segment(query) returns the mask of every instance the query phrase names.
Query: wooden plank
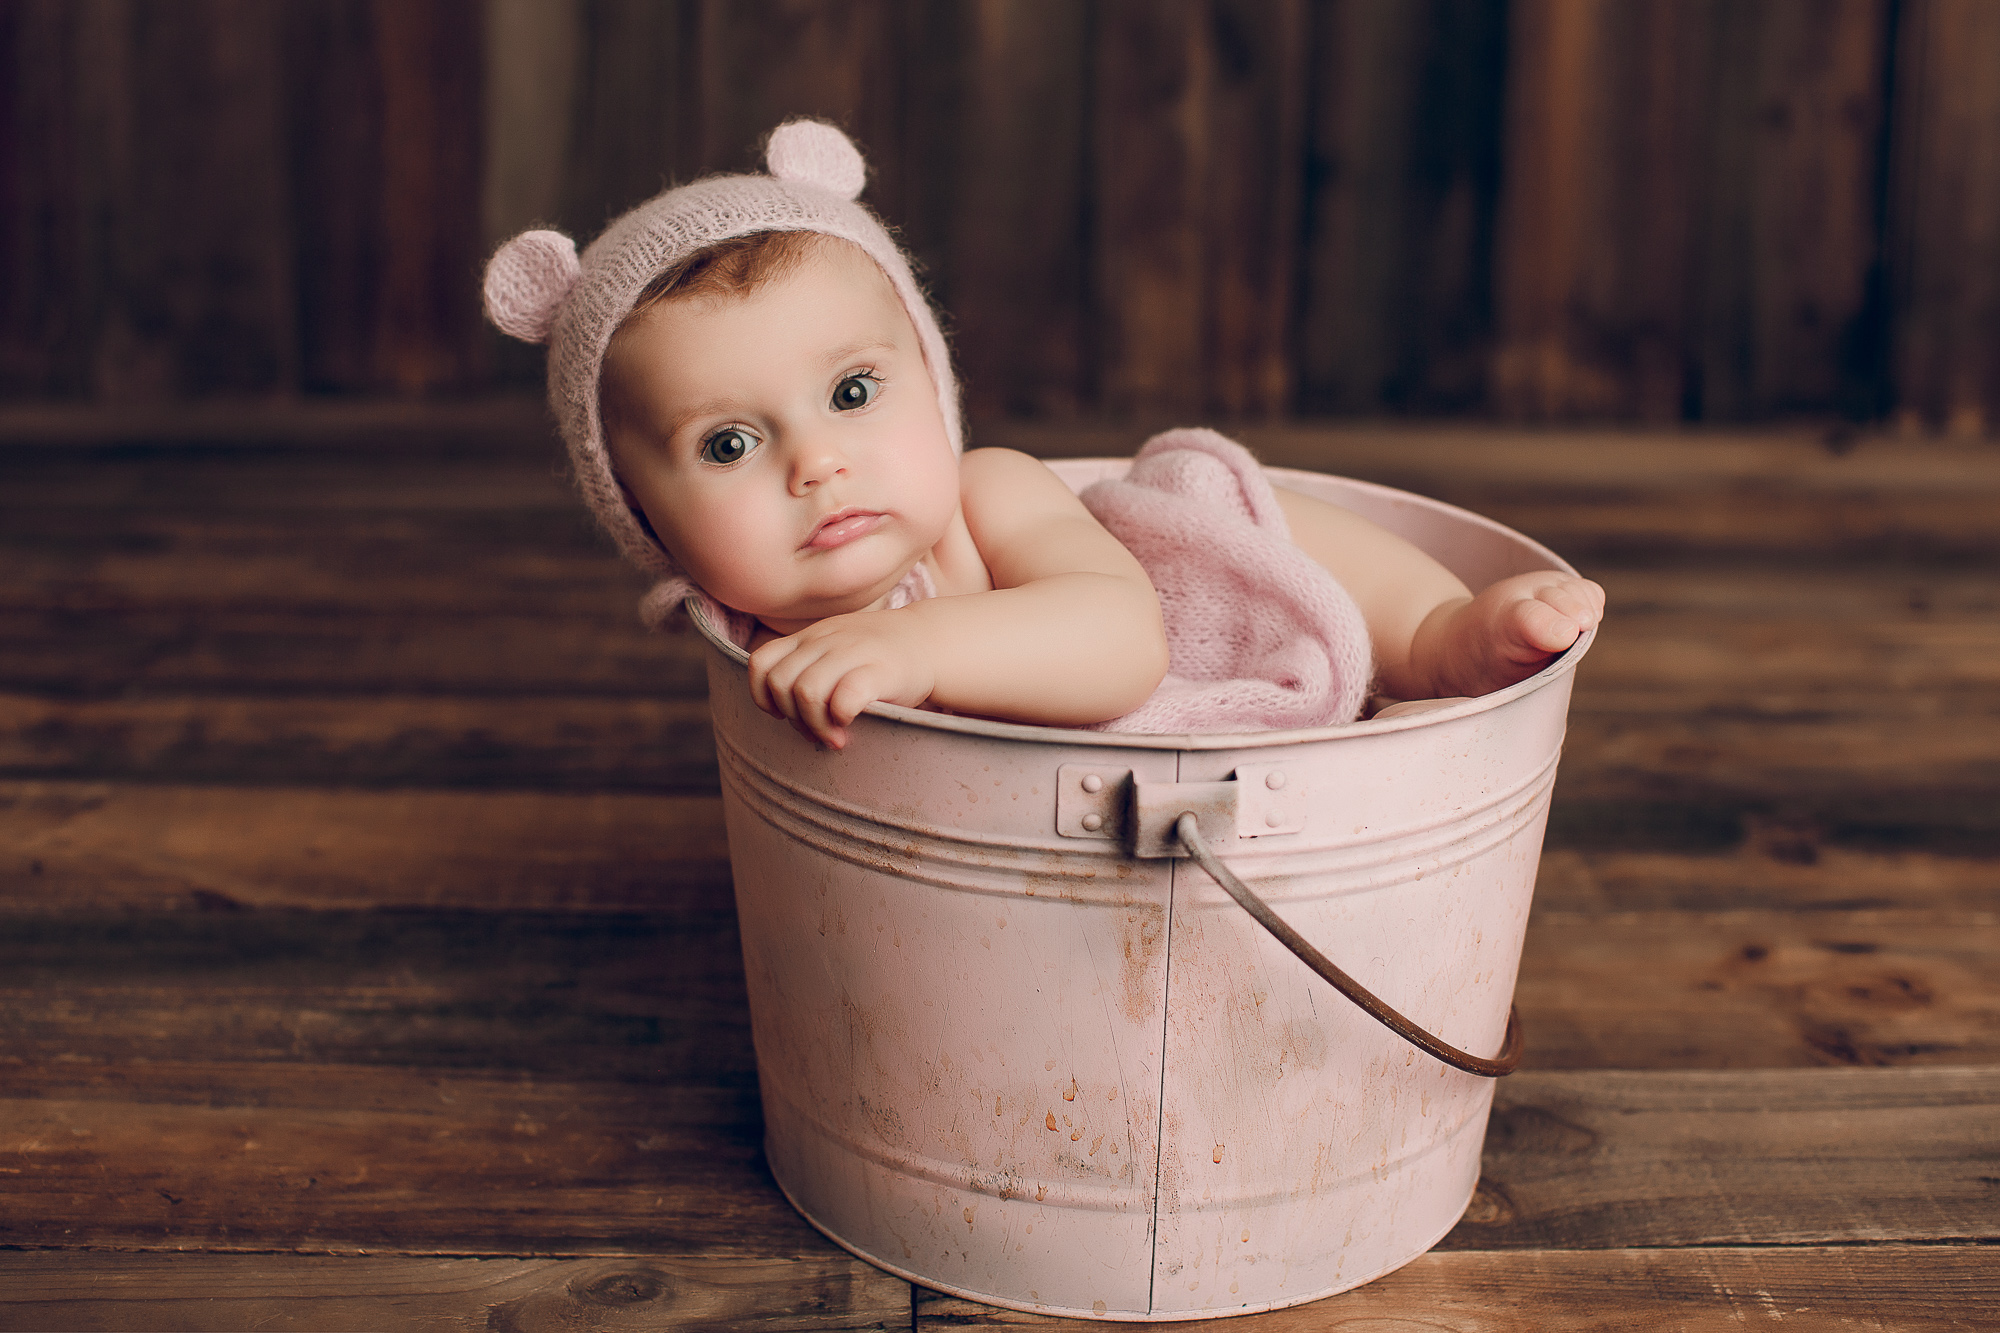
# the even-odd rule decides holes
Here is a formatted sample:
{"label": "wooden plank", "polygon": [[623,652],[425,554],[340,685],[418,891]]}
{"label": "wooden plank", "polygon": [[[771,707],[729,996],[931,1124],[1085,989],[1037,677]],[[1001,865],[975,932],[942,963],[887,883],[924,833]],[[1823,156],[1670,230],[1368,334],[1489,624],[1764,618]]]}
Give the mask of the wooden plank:
{"label": "wooden plank", "polygon": [[[0,604],[11,609],[56,605],[76,611],[131,608],[310,609],[317,611],[424,610],[449,614],[583,604],[595,607],[640,585],[637,579],[602,550],[590,549],[565,532],[567,521],[552,526],[562,545],[510,542],[504,517],[343,516],[324,524],[275,516],[131,523],[120,543],[60,541],[31,545],[22,532],[9,539],[10,557],[19,550],[19,582]],[[459,559],[447,564],[438,557],[454,547]]]}
{"label": "wooden plank", "polygon": [[1572,711],[1556,799],[1581,798],[1601,805],[1623,800],[1724,804],[1857,815],[1872,802],[1908,810],[1929,797],[2000,800],[2000,698],[1987,694],[1914,715],[1889,708],[1858,715],[1797,698],[1792,712],[1731,717],[1699,714],[1685,696],[1675,700],[1687,709],[1676,713],[1666,699],[1655,699],[1663,708],[1642,712],[1591,696]]}
{"label": "wooden plank", "polygon": [[[581,693],[604,682],[549,682],[575,691],[568,695],[300,694],[133,695],[104,698],[0,693],[0,776],[11,778],[203,783],[714,792],[719,782],[706,706],[696,694],[672,694],[659,671],[644,670],[616,697]],[[1697,690],[1612,693],[1594,686],[1573,704],[1556,799],[1606,808],[1622,802],[1787,810],[1794,821],[1893,808],[1909,810],[1932,798],[1958,805],[2000,798],[2000,696],[1963,693],[1924,697],[1925,708],[1896,708],[1877,698],[1757,697],[1734,708]],[[83,684],[65,673],[62,651],[51,645],[46,672],[55,686],[69,692]],[[366,682],[365,673],[348,668],[333,682],[347,692]],[[545,656],[536,665],[551,676],[562,663]],[[70,635],[69,651],[87,651]]]}
{"label": "wooden plank", "polygon": [[779,0],[698,0],[698,44],[685,74],[700,89],[700,171],[760,170],[762,141],[779,123],[800,115],[832,120],[856,138],[872,169],[865,200],[893,223],[904,215],[913,183],[905,179],[903,147],[916,119],[904,101],[911,22],[891,0],[862,0],[837,8],[792,4]]}
{"label": "wooden plank", "polygon": [[1440,1245],[1446,1249],[1613,1249],[1669,1245],[1762,1245],[1904,1240],[1991,1241],[2000,1229],[1991,1166],[2000,1147],[2000,1068],[1586,1072],[1518,1075],[1500,1083],[1487,1139],[1484,1183],[1465,1219]]}
{"label": "wooden plank", "polygon": [[1115,0],[1097,7],[1092,35],[1091,158],[1097,174],[1091,199],[1092,348],[1097,370],[1097,407],[1106,413],[1151,419],[1194,415],[1205,408],[1200,281],[1205,260],[1202,203],[1207,66],[1200,29],[1204,8],[1190,0]]}
{"label": "wooden plank", "polygon": [[[6,952],[16,976],[0,993],[0,1006],[19,1029],[8,1048],[10,1095],[27,1095],[33,1066],[71,1062],[100,1067],[99,1077],[150,1063],[273,1065],[254,1076],[260,1083],[324,1084],[334,1109],[335,1066],[368,1064],[434,1072],[494,1070],[554,1084],[604,1080],[652,1086],[753,1088],[753,1068],[735,924],[725,892],[718,909],[570,918],[514,914],[380,916],[279,914],[244,916],[11,918]],[[154,1100],[155,1071],[133,1068],[91,1100]],[[230,1081],[211,1074],[204,1104]],[[150,950],[138,935],[141,928],[158,936]]]}
{"label": "wooden plank", "polygon": [[[22,402],[0,403],[0,446],[9,472],[33,457],[53,461],[49,446],[118,450],[118,461],[130,466],[132,448],[178,450],[187,456],[233,454],[239,464],[251,458],[292,458],[339,443],[338,455],[370,454],[399,463],[411,457],[433,458],[478,442],[490,461],[517,457],[524,444],[546,449],[552,459],[559,451],[541,394],[518,392],[443,400],[399,400],[376,398],[319,398],[296,400],[209,400],[141,404]],[[249,455],[241,448],[247,443],[258,447]]]}
{"label": "wooden plank", "polygon": [[1510,8],[1506,152],[1494,264],[1497,344],[1492,369],[1492,403],[1506,416],[1547,418],[1625,416],[1660,421],[1680,420],[1684,406],[1690,202],[1696,195],[1693,131],[1701,94],[1708,7],[1663,0],[1610,5],[1584,0],[1526,0]]}
{"label": "wooden plank", "polygon": [[2000,357],[2000,280],[1995,277],[2000,240],[2000,90],[1988,74],[2000,56],[2000,12],[1978,0],[1914,0],[1902,7],[1897,43],[1892,178],[1889,193],[1890,263],[1895,273],[1896,345],[1893,351],[1897,396],[1913,424],[1930,423],[1959,438],[1976,439],[1989,433],[2000,416],[2000,395],[1994,371]]}
{"label": "wooden plank", "polygon": [[[0,1105],[0,1243],[10,1247],[254,1249],[459,1255],[676,1254],[765,1259],[833,1253],[786,1204],[762,1167],[747,1085],[724,1098],[687,1082],[565,1078],[560,1072],[411,1070],[372,1073],[310,1063],[212,1061],[213,1073],[129,1059],[85,1090],[72,1061],[41,1061]],[[1488,1136],[1482,1189],[1442,1250],[1523,1251],[1915,1241],[1992,1243],[2000,1221],[1992,1206],[2000,1069],[1521,1072],[1501,1084]],[[175,1084],[175,1100],[148,1095],[154,1079]]]}
{"label": "wooden plank", "polygon": [[28,0],[0,7],[0,215],[0,391],[10,396],[67,398],[81,395],[89,380],[89,314],[95,304],[86,265],[88,250],[80,172],[82,124],[78,93],[78,14],[61,0]]}
{"label": "wooden plank", "polygon": [[[310,404],[291,409],[182,406],[158,411],[26,408],[0,409],[0,461],[10,480],[8,497],[87,508],[127,508],[135,495],[191,510],[276,505],[291,510],[368,506],[392,510],[520,505],[553,510],[575,505],[558,467],[559,449],[537,401],[502,399],[459,406]],[[2000,458],[1990,452],[1869,433],[1815,429],[1660,431],[1305,424],[1245,424],[1236,434],[1267,463],[1354,476],[1449,498],[1493,493],[1514,502],[1523,491],[1582,507],[1754,498],[1773,510],[1815,510],[1832,498],[1876,496],[1885,504],[2000,498]],[[1098,420],[1058,424],[995,420],[978,422],[978,443],[1016,448],[1043,458],[1131,455],[1147,436],[1143,425]],[[86,474],[73,471],[80,460],[96,465]]]}
{"label": "wooden plank", "polygon": [[1300,217],[1305,170],[1305,116],[1308,70],[1307,7],[1303,0],[1211,0],[1205,22],[1192,23],[1206,46],[1203,96],[1207,102],[1199,165],[1205,247],[1201,366],[1197,372],[1203,410],[1231,419],[1274,418],[1290,410],[1295,386],[1293,332],[1298,281]]}
{"label": "wooden plank", "polygon": [[1890,6],[1878,0],[1780,0],[1771,4],[1716,7],[1708,75],[1704,222],[1694,230],[1699,276],[1691,354],[1700,363],[1693,396],[1705,418],[1743,418],[1787,412],[1841,413],[1858,419],[1876,416],[1886,405],[1887,310],[1882,275],[1883,122],[1889,82]]}
{"label": "wooden plank", "polygon": [[[1751,414],[1836,411],[1855,418],[1876,417],[1887,405],[1888,335],[1881,234],[1885,105],[1890,75],[1890,5],[1884,0],[1840,0],[1822,5],[1791,1],[1762,6],[1760,39],[1752,47],[1758,62],[1757,167],[1749,183],[1753,197],[1751,338],[1757,357],[1741,401]],[[1704,391],[1721,367],[1704,372]]]}
{"label": "wooden plank", "polygon": [[1500,5],[1419,6],[1388,0],[1349,0],[1312,9],[1309,167],[1305,192],[1298,351],[1299,408],[1309,413],[1462,410],[1483,401],[1492,334],[1491,255],[1498,185],[1506,13]]}
{"label": "wooden plank", "polygon": [[646,635],[635,622],[635,594],[615,596],[600,616],[514,615],[465,617],[302,611],[230,611],[199,607],[180,612],[48,610],[24,613],[0,610],[0,630],[10,647],[0,666],[0,685],[72,696],[142,690],[271,692],[414,693],[441,691],[511,695],[651,695],[667,698],[700,697],[704,690],[703,642],[684,626],[664,635]]}
{"label": "wooden plank", "polygon": [[[1638,1328],[1671,1328],[1680,1333],[1734,1333],[1750,1321],[1796,1322],[1808,1328],[1894,1328],[1901,1333],[1953,1333],[1981,1326],[2000,1297],[1988,1251],[1978,1246],[1872,1245],[1863,1247],[1749,1247],[1595,1251],[1431,1252],[1390,1275],[1340,1295],[1285,1310],[1233,1318],[1226,1327],[1246,1333],[1317,1333],[1322,1330],[1418,1327],[1438,1333],[1580,1333]],[[917,1288],[914,1328],[920,1333],[962,1328],[1023,1326],[1081,1333],[1102,1329],[1102,1322],[1042,1317],[988,1307]]]}
{"label": "wooden plank", "polygon": [[[0,594],[0,614],[63,615],[87,633],[95,615],[116,620],[169,613],[213,612],[219,623],[246,617],[404,620],[403,633],[421,632],[426,618],[468,625],[534,615],[559,623],[629,626],[642,581],[562,519],[548,523],[475,513],[461,515],[274,516],[135,521],[116,541],[76,520],[23,522],[6,544],[15,577]],[[1583,565],[1608,588],[1610,621],[1583,670],[1585,680],[1620,689],[1693,689],[1735,679],[1746,694],[1847,692],[1861,681],[1937,689],[1988,687],[1997,677],[1981,659],[1999,618],[1987,570],[1903,561],[1731,563],[1598,558]],[[1650,667],[1643,658],[1671,645],[1675,656]]]}
{"label": "wooden plank", "polygon": [[[698,91],[702,81],[690,46],[693,5],[632,0],[599,0],[588,5],[539,6],[531,21],[537,25],[562,24],[572,66],[563,73],[571,83],[569,104],[552,110],[565,131],[552,164],[557,206],[541,214],[542,223],[556,222],[573,235],[581,249],[613,218],[657,193],[669,183],[701,175]],[[716,165],[739,171],[748,163],[732,161]]]}
{"label": "wooden plank", "polygon": [[79,157],[90,195],[93,260],[102,265],[101,305],[94,313],[91,390],[98,398],[140,400],[222,393],[267,394],[289,390],[297,383],[297,343],[281,95],[279,10],[253,0],[200,0],[168,9],[142,4],[95,6],[84,21],[80,78],[93,112],[92,143]]}
{"label": "wooden plank", "polygon": [[[433,1070],[500,1070],[553,1082],[608,1081],[749,1090],[754,1076],[732,899],[724,889],[659,904],[646,913],[584,915],[540,913],[244,913],[213,910],[162,916],[73,914],[10,919],[4,947],[10,971],[0,1002],[11,1023],[9,1089],[25,1097],[33,1065],[78,1062],[107,1069],[159,1060],[220,1066],[233,1062],[287,1066],[255,1077],[334,1089],[333,1066],[362,1064]],[[128,1087],[92,1088],[91,1097],[119,1100],[154,1087],[152,1071],[132,1070]],[[212,1074],[208,1093],[218,1096],[228,1079]],[[58,1069],[64,1083],[79,1083],[78,1070]]]}
{"label": "wooden plank", "polygon": [[1539,912],[1529,924],[1515,997],[1527,1032],[1527,1062],[1536,1069],[1735,1069],[1841,1065],[2000,1064],[2000,983],[1992,964],[2000,949],[2000,887],[1985,905],[1958,913],[1814,912]]}
{"label": "wooden plank", "polygon": [[939,274],[943,303],[953,313],[954,354],[969,417],[1075,416],[1089,399],[1094,359],[1087,346],[1084,231],[1086,210],[1085,130],[1089,59],[1088,10],[1067,0],[1030,0],[967,6],[961,124],[966,160],[956,178],[948,249]]}
{"label": "wooden plank", "polygon": [[553,789],[717,790],[716,763],[708,711],[701,699],[383,696],[258,698],[241,696],[65,701],[0,693],[0,776],[99,780]]}
{"label": "wooden plank", "polygon": [[1541,860],[1535,894],[1536,909],[1551,913],[1871,912],[1934,913],[1947,920],[1974,921],[1991,918],[2000,897],[2000,857],[1949,854],[1921,847],[1859,848],[1834,842],[1825,829],[1753,816],[1743,820],[1745,836],[1739,844],[1714,852],[1654,850],[1632,847],[1546,847]]}
{"label": "wooden plank", "polygon": [[421,4],[375,4],[372,9],[375,62],[381,98],[380,178],[371,192],[382,215],[384,245],[376,257],[379,295],[373,309],[371,386],[409,395],[483,382],[490,337],[482,324],[477,286],[469,280],[483,262],[480,173],[484,7],[480,0],[427,0]]}
{"label": "wooden plank", "polygon": [[720,1259],[663,1255],[581,1260],[417,1258],[382,1256],[52,1253],[0,1253],[0,1330],[55,1328],[148,1331],[185,1326],[213,1330],[343,1330],[392,1327],[417,1333],[478,1327],[519,1333],[575,1327],[610,1330],[710,1327],[789,1333],[908,1329],[910,1316],[909,1285],[845,1254],[777,1259]]}
{"label": "wooden plank", "polygon": [[[215,1330],[395,1328],[453,1329],[479,1323],[513,1331],[583,1324],[607,1329],[718,1326],[782,1331],[910,1328],[911,1294],[901,1282],[847,1257],[764,1261],[665,1256],[572,1260],[451,1259],[375,1256],[27,1252],[0,1253],[0,1328],[150,1330],[187,1324]],[[1863,1247],[1744,1247],[1580,1252],[1434,1253],[1352,1292],[1289,1310],[1239,1318],[1229,1326],[1253,1333],[1364,1327],[1373,1322],[1416,1321],[1443,1333],[1669,1327],[1693,1333],[1732,1333],[1751,1318],[1941,1333],[1976,1327],[2000,1296],[1986,1252],[1975,1246],[1876,1245]],[[1051,1319],[1000,1310],[917,1289],[916,1330],[1025,1325],[1086,1333],[1102,1322]]]}
{"label": "wooden plank", "polygon": [[[7,811],[14,830],[0,890],[25,967],[61,964],[58,976],[85,987],[100,956],[110,975],[150,976],[144,943],[123,926],[92,953],[103,913],[166,912],[172,937],[216,942],[185,947],[222,967],[313,927],[243,907],[438,909],[496,914],[493,924],[463,927],[468,942],[492,935],[528,965],[513,912],[597,913],[562,927],[540,967],[559,969],[572,939],[621,930],[627,914],[696,910],[710,935],[727,928],[730,897],[713,803],[681,799],[501,797],[446,799],[365,793],[289,794],[143,789],[65,819],[49,795]],[[1640,911],[1573,895],[1548,901],[1530,923],[1517,991],[1536,1068],[1678,1068],[2000,1061],[2000,987],[1989,964],[2000,937],[1992,880],[1974,877],[1953,909],[1895,912],[1805,902],[1758,911]],[[307,951],[330,982],[297,976],[293,995],[248,972],[256,1001],[228,985],[199,987],[167,1003],[148,980],[128,997],[139,1017],[122,1017],[116,987],[80,1010],[69,1000],[15,996],[16,1011],[34,1016],[35,1043],[122,1042],[141,1050],[148,1032],[194,1042],[207,1023],[243,1023],[268,1049],[296,1039],[299,1023],[285,1014],[353,1011],[366,1019],[361,1037],[327,1028],[320,1037],[338,1051],[392,1039],[396,1014],[419,1012],[437,996],[419,986],[408,1000],[373,999],[383,981],[362,982],[363,999],[344,998],[339,940],[373,940],[366,916],[326,927],[326,946]],[[1661,878],[1700,872],[1700,859],[1645,866]],[[641,818],[581,820],[614,800]],[[1833,902],[1869,896],[1871,884],[1838,882]],[[724,936],[720,978],[735,986],[733,944]],[[410,949],[433,947],[412,923]],[[663,815],[678,815],[680,827],[660,834]],[[432,1041],[420,1027],[407,1040]]]}
{"label": "wooden plank", "polygon": [[348,392],[377,388],[374,346],[380,300],[382,253],[389,245],[380,198],[385,131],[383,97],[376,60],[372,8],[349,0],[299,0],[282,8],[288,156],[295,167],[289,178],[295,238],[301,388],[309,392]]}
{"label": "wooden plank", "polygon": [[477,1327],[519,1333],[575,1327],[609,1330],[709,1327],[789,1333],[908,1329],[910,1317],[909,1286],[845,1254],[776,1259],[721,1259],[664,1255],[578,1260],[417,1258],[382,1256],[52,1253],[0,1253],[0,1330],[55,1328],[148,1331],[186,1326],[212,1330],[344,1330],[392,1327],[419,1333]]}
{"label": "wooden plank", "polygon": [[[479,1084],[428,1073],[406,1096],[383,1106],[280,1107],[44,1098],[0,1101],[8,1173],[0,1176],[0,1244],[17,1247],[301,1250],[306,1252],[486,1255],[686,1254],[754,1261],[830,1257],[838,1252],[790,1208],[762,1166],[755,1112],[728,1123],[682,1122],[678,1096],[641,1085],[573,1082],[511,1073]],[[313,1083],[316,1067],[299,1064],[290,1081],[302,1088]],[[688,1103],[700,1117],[713,1111],[713,1098]]]}
{"label": "wooden plank", "polygon": [[601,140],[596,132],[579,141],[574,131],[575,103],[580,87],[587,87],[582,64],[587,37],[580,0],[492,0],[485,13],[482,79],[483,151],[481,205],[483,239],[489,251],[524,229],[554,223],[561,217],[565,182],[574,151],[591,152]]}
{"label": "wooden plank", "polygon": [[88,911],[131,904],[170,911],[191,906],[316,908],[399,906],[489,910],[626,911],[656,907],[684,890],[728,884],[727,853],[715,798],[654,795],[125,786],[97,783],[9,783],[0,783],[8,853],[0,869],[0,899],[9,911]]}

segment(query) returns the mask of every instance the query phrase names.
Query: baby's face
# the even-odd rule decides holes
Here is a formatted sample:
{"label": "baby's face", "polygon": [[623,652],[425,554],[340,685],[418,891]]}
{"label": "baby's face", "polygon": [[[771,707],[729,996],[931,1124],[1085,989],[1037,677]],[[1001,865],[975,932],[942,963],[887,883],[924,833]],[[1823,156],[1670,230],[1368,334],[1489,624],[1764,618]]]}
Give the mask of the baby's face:
{"label": "baby's face", "polygon": [[943,536],[958,509],[958,469],[915,331],[885,275],[862,250],[827,238],[791,273],[772,279],[747,296],[661,301],[625,325],[614,338],[604,361],[602,401],[607,443],[619,477],[689,577],[714,598],[785,634],[822,618],[875,606]]}

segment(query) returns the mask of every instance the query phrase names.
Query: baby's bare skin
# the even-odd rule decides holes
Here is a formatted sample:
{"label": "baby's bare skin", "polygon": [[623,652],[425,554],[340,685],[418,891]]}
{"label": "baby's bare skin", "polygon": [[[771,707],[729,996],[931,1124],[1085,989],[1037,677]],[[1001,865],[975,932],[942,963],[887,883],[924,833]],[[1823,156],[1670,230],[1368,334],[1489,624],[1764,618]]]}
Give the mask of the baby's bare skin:
{"label": "baby's bare skin", "polygon": [[[1158,599],[1142,568],[1041,462],[1006,449],[954,455],[911,322],[879,268],[859,249],[829,239],[798,267],[744,296],[663,301],[623,325],[603,361],[601,411],[619,481],[684,571],[714,598],[757,619],[749,683],[757,705],[835,749],[868,703],[930,704],[974,715],[1068,727],[1108,720],[1135,708],[1154,692],[1168,665]],[[1375,644],[1379,690],[1402,699],[1485,694],[1530,676],[1599,620],[1604,594],[1593,582],[1553,572],[1504,580],[1477,595],[1417,547],[1350,512],[1293,492],[1278,492],[1295,540],[1354,596]],[[891,590],[920,562],[939,596],[886,610]]]}
{"label": "baby's bare skin", "polygon": [[1532,676],[1602,619],[1605,591],[1593,581],[1557,571],[1541,571],[1500,580],[1474,596],[1462,581],[1416,546],[1345,509],[1294,491],[1275,491],[1296,545],[1328,570],[1354,598],[1370,630],[1376,660],[1378,692],[1399,700],[1484,695]]}

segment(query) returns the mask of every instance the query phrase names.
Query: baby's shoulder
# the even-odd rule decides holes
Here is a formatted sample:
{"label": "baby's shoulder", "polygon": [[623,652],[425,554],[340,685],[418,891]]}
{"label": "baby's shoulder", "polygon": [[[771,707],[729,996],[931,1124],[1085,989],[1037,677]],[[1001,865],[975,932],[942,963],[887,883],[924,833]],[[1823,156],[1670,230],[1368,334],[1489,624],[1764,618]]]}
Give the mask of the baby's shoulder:
{"label": "baby's shoulder", "polygon": [[1067,485],[1041,461],[1017,450],[996,447],[969,450],[961,460],[960,478],[962,503],[969,517],[977,513],[1006,513],[1018,515],[1075,501]]}

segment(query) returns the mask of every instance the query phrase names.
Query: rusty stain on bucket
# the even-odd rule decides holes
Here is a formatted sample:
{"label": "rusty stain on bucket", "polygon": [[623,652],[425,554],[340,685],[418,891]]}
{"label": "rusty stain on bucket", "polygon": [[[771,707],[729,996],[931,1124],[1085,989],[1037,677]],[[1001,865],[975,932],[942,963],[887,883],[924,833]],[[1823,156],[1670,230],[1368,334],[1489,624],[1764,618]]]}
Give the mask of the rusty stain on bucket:
{"label": "rusty stain on bucket", "polygon": [[[1416,1023],[1466,1051],[1497,1051],[1505,1028],[1580,643],[1536,677],[1485,698],[1347,727],[1228,736],[1126,736],[996,723],[877,705],[858,721],[846,752],[819,751],[749,703],[741,653],[710,634],[710,689],[772,1173],[796,1208],[838,1244],[892,1272],[942,1291],[1028,1311],[1115,1320],[1187,1319],[1294,1305],[1366,1282],[1422,1254],[1454,1224],[1474,1194],[1492,1083],[1435,1062],[1352,1006],[1264,931],[1191,861],[1135,857],[1123,841],[1058,835],[1058,769],[1074,764],[1152,784],[1249,782],[1283,794],[1290,827],[1214,848],[1231,871],[1334,962]],[[1568,566],[1530,540],[1466,511],[1366,483],[1274,469],[1273,482],[1344,504],[1421,545],[1475,587],[1515,573]],[[1076,487],[1123,469],[1123,459],[1052,464]]]}

